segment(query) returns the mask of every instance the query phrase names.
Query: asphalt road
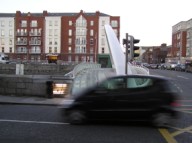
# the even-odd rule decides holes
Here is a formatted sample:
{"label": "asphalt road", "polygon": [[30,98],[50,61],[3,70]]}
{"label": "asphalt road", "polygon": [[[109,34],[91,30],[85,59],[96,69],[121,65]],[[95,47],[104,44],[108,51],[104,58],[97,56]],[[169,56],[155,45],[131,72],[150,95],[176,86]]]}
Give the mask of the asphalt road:
{"label": "asphalt road", "polygon": [[86,125],[77,126],[73,125],[70,125],[64,121],[64,117],[61,116],[59,108],[55,106],[15,105],[0,105],[0,143],[67,143],[192,143],[192,103],[191,96],[192,90],[191,85],[192,73],[187,73],[174,71],[160,70],[150,70],[150,74],[162,75],[173,78],[175,83],[180,90],[182,96],[180,112],[181,116],[176,125],[172,126],[168,129],[162,129],[154,128],[144,123],[133,122],[124,124],[118,123],[93,123]]}

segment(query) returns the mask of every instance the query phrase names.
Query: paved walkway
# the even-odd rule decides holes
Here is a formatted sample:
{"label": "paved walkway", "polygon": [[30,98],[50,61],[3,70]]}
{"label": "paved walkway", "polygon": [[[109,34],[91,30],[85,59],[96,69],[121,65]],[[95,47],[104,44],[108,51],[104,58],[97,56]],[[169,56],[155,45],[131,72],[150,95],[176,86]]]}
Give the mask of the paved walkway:
{"label": "paved walkway", "polygon": [[65,98],[57,97],[52,98],[38,97],[34,97],[18,96],[20,97],[16,96],[4,95],[0,95],[0,104],[16,104],[31,105],[43,105],[56,106],[60,104],[64,99]]}

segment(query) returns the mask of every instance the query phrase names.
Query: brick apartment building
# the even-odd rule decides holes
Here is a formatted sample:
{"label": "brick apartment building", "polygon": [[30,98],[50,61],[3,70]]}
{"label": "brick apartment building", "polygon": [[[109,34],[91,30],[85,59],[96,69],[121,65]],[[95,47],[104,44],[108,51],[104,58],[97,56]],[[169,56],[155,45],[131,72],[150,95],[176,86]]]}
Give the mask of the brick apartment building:
{"label": "brick apartment building", "polygon": [[77,13],[51,13],[44,11],[41,13],[23,13],[17,10],[16,13],[0,13],[0,51],[9,55],[10,59],[21,60],[25,60],[36,61],[45,60],[48,54],[53,54],[57,55],[59,60],[70,62],[79,62],[84,61],[97,62],[101,63],[103,67],[109,67],[110,65],[109,47],[108,46],[104,28],[104,24],[110,24],[114,30],[116,34],[118,39],[120,38],[120,16],[111,16],[97,11],[94,13],[83,12],[82,10]]}

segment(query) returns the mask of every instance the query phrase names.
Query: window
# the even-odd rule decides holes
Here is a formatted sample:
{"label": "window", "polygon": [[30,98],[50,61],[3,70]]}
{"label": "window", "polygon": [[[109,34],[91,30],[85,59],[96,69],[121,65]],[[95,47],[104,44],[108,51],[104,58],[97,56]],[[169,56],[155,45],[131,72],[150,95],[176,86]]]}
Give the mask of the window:
{"label": "window", "polygon": [[37,20],[32,20],[31,23],[31,27],[37,27],[38,25],[37,24]]}
{"label": "window", "polygon": [[49,47],[49,53],[52,53],[52,47]]}
{"label": "window", "polygon": [[54,47],[54,53],[57,53],[57,47]]}
{"label": "window", "polygon": [[14,44],[12,43],[12,39],[9,39],[9,45],[10,45]]}
{"label": "window", "polygon": [[12,52],[12,47],[9,47],[9,52],[12,53],[13,51]]}
{"label": "window", "polygon": [[52,29],[49,29],[49,36],[52,36]]}
{"label": "window", "polygon": [[93,36],[94,34],[94,32],[91,28],[90,32],[90,36]]}
{"label": "window", "polygon": [[90,47],[90,53],[93,53],[93,47]]}
{"label": "window", "polygon": [[104,45],[105,45],[105,39],[103,37],[101,40],[101,44]]}
{"label": "window", "polygon": [[94,39],[92,37],[90,40],[90,45],[93,45],[94,43]]}
{"label": "window", "polygon": [[72,43],[72,38],[68,38],[68,44],[71,45]]}
{"label": "window", "polygon": [[70,36],[72,36],[72,31],[73,30],[69,29],[68,34]]}
{"label": "window", "polygon": [[130,88],[140,88],[145,87],[152,86],[153,82],[152,83],[152,79],[146,78],[128,78],[127,83],[127,87]]}
{"label": "window", "polygon": [[49,45],[52,45],[52,39],[50,37],[49,41]]}
{"label": "window", "polygon": [[111,22],[111,26],[114,27],[118,27],[118,22],[116,20],[112,20]]}
{"label": "window", "polygon": [[102,49],[102,53],[105,53],[104,46]]}
{"label": "window", "polygon": [[4,36],[5,34],[4,30],[1,30],[1,36]]}
{"label": "window", "polygon": [[10,29],[9,32],[9,36],[12,36],[12,29]]}
{"label": "window", "polygon": [[102,21],[102,26],[104,26],[105,25],[105,21]]}
{"label": "window", "polygon": [[58,36],[58,29],[55,29],[54,31],[54,35],[57,36]]}
{"label": "window", "polygon": [[21,27],[27,27],[27,21],[26,20],[22,20],[21,23]]}
{"label": "window", "polygon": [[71,62],[72,60],[70,54],[68,57],[68,62]]}
{"label": "window", "polygon": [[13,23],[12,21],[9,21],[9,26],[12,27]]}
{"label": "window", "polygon": [[55,21],[54,25],[57,26],[58,26],[58,21]]}
{"label": "window", "polygon": [[1,27],[4,27],[5,26],[5,22],[3,21],[1,21]]}
{"label": "window", "polygon": [[49,21],[49,26],[52,26],[52,21]]}
{"label": "window", "polygon": [[90,21],[90,25],[93,26],[94,25],[94,21]]}
{"label": "window", "polygon": [[4,54],[5,50],[4,52],[4,47],[2,47],[2,51]]}
{"label": "window", "polygon": [[54,39],[54,44],[57,45],[58,44],[58,40],[56,39]]}
{"label": "window", "polygon": [[72,21],[70,19],[69,24],[69,26],[72,26]]}
{"label": "window", "polygon": [[4,45],[5,43],[5,39],[3,37],[1,40],[1,45]]}
{"label": "window", "polygon": [[68,47],[68,53],[71,53],[72,51],[71,47]]}
{"label": "window", "polygon": [[110,79],[106,81],[105,81],[99,85],[100,87],[105,88],[111,90],[119,89],[126,88],[126,80],[124,78],[118,77],[120,78],[116,78]]}

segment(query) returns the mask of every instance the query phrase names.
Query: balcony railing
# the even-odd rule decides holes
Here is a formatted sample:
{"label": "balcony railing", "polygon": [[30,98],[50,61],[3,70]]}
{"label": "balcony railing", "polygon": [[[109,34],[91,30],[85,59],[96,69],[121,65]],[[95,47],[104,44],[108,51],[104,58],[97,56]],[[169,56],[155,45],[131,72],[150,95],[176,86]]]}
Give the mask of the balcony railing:
{"label": "balcony railing", "polygon": [[41,41],[39,40],[37,41],[29,41],[29,45],[41,45]]}
{"label": "balcony railing", "polygon": [[29,32],[29,36],[41,36],[41,33],[40,32],[38,33]]}
{"label": "balcony railing", "polygon": [[26,32],[24,33],[18,32],[17,31],[16,36],[28,36],[28,33]]}
{"label": "balcony railing", "polygon": [[16,52],[20,54],[24,53],[25,55],[27,53],[27,49],[17,49]]}
{"label": "balcony railing", "polygon": [[27,41],[18,41],[17,40],[16,45],[27,45]]}
{"label": "balcony railing", "polygon": [[31,54],[40,54],[41,53],[41,49],[30,49],[29,52]]}

